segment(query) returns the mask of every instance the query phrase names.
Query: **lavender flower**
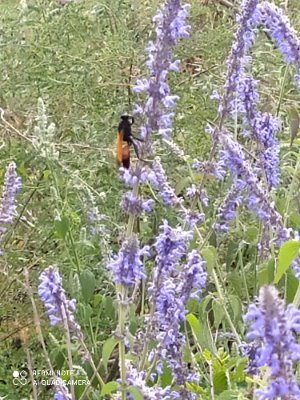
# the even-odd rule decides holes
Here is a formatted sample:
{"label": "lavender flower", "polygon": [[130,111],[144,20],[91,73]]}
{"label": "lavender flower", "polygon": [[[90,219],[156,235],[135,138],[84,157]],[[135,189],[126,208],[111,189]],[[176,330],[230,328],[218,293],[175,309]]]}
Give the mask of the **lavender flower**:
{"label": "lavender flower", "polygon": [[74,334],[74,337],[81,338],[83,337],[80,326],[78,324],[75,319],[74,313],[76,308],[76,299],[68,300],[62,285],[62,279],[57,268],[53,266],[49,266],[45,271],[41,273],[39,279],[41,282],[38,288],[38,292],[41,299],[43,301],[49,317],[51,325],[55,326],[56,325],[64,322],[64,315],[66,316],[67,322],[70,332]]}
{"label": "lavender flower", "polygon": [[192,167],[195,169],[200,173],[207,176],[211,176],[210,175],[215,177],[219,180],[223,179],[225,174],[224,165],[222,161],[222,160],[218,162],[205,161],[203,162],[196,159],[194,159]]}
{"label": "lavender flower", "polygon": [[124,241],[122,246],[117,257],[109,263],[108,268],[112,271],[113,275],[113,280],[115,283],[119,283],[126,287],[135,285],[140,279],[144,279],[146,277],[142,260],[142,257],[149,255],[149,249],[147,245],[142,249],[139,248],[139,242],[135,234],[130,237],[130,238]]}
{"label": "lavender flower", "polygon": [[132,192],[128,192],[123,195],[123,196],[120,207],[125,211],[125,213],[137,216],[141,214],[145,211],[147,212],[151,212],[154,203],[153,199],[143,200],[141,196],[135,196]]}
{"label": "lavender flower", "polygon": [[283,55],[286,62],[290,64],[294,64],[298,69],[300,66],[300,40],[297,36],[296,32],[291,26],[289,20],[285,14],[274,4],[269,2],[264,1],[257,7],[259,14],[260,20],[267,28],[270,34],[275,41],[279,49]]}
{"label": "lavender flower", "polygon": [[226,81],[224,87],[224,92],[220,102],[219,111],[221,119],[224,119],[227,114],[232,110],[235,110],[235,105],[234,98],[236,93],[240,75],[243,74],[245,67],[250,59],[246,58],[248,51],[254,42],[256,34],[254,27],[257,22],[256,10],[259,0],[244,0],[241,6],[242,11],[240,16],[238,18],[239,27],[236,34],[227,63],[228,67],[226,77]]}
{"label": "lavender flower", "polygon": [[146,50],[149,57],[146,64],[149,69],[151,78],[147,79],[138,80],[134,89],[137,92],[146,92],[148,97],[144,105],[136,107],[136,113],[146,116],[145,124],[142,128],[141,132],[144,139],[149,139],[150,132],[155,131],[160,132],[164,138],[168,139],[171,132],[172,121],[174,114],[171,110],[176,104],[178,96],[171,95],[169,86],[167,82],[167,77],[168,71],[179,71],[179,61],[172,60],[172,50],[178,39],[183,38],[188,36],[189,27],[185,24],[185,20],[188,15],[189,4],[181,5],[180,0],[167,0],[164,7],[158,11],[156,15],[153,19],[156,25],[156,38],[155,42],[150,42]]}
{"label": "lavender flower", "polygon": [[268,385],[266,389],[262,389],[256,390],[260,400],[279,398],[284,399],[300,399],[300,390],[293,372],[293,362],[300,359],[300,346],[297,342],[295,337],[294,332],[300,332],[300,311],[290,304],[286,309],[284,303],[279,297],[276,289],[271,286],[263,286],[260,291],[257,305],[251,304],[245,318],[250,324],[247,336],[255,349],[255,356],[252,355],[252,368],[254,363],[257,368],[268,366],[269,372]]}
{"label": "lavender flower", "polygon": [[16,170],[16,166],[14,162],[11,162],[8,166],[5,175],[4,182],[4,186],[2,200],[0,208],[0,223],[4,224],[8,224],[12,223],[14,213],[16,209],[16,193],[20,190],[21,186],[21,178],[17,176]]}
{"label": "lavender flower", "polygon": [[174,190],[167,181],[167,177],[165,172],[161,164],[159,157],[155,157],[152,166],[152,170],[148,177],[149,182],[153,185],[153,187],[159,190],[159,194],[165,204],[168,205],[174,206],[180,203],[180,199],[176,195]]}
{"label": "lavender flower", "polygon": [[199,222],[203,222],[205,218],[205,215],[202,213],[197,212],[199,211],[193,210],[186,210],[184,213],[184,221],[187,225],[188,229],[193,229]]}
{"label": "lavender flower", "polygon": [[[8,166],[5,173],[4,182],[3,193],[0,208],[0,244],[3,240],[3,236],[7,230],[5,225],[13,223],[13,218],[17,207],[16,198],[16,193],[20,190],[21,186],[21,178],[17,176],[16,170],[16,166],[14,162],[11,162]],[[2,250],[0,250],[0,254],[4,254]]]}
{"label": "lavender flower", "polygon": [[[257,176],[247,160],[241,146],[233,139],[228,131],[222,130],[224,132],[216,131],[215,134],[223,148],[220,152],[221,159],[223,160],[224,164],[231,172],[233,174],[236,190],[240,193],[245,190],[248,195],[243,197],[249,209],[255,212],[257,216],[264,224],[273,226],[279,238],[284,228],[281,215],[276,210],[273,203],[263,189],[259,181]],[[222,210],[219,212],[222,214]]]}
{"label": "lavender flower", "polygon": [[292,261],[292,267],[294,271],[295,275],[298,280],[300,280],[300,257],[297,257],[296,259]]}
{"label": "lavender flower", "polygon": [[[185,342],[184,336],[180,331],[180,324],[185,320],[186,312],[185,307],[189,298],[194,297],[198,298],[206,283],[206,274],[204,270],[205,263],[196,251],[192,251],[188,256],[187,262],[184,261],[187,251],[187,247],[193,236],[191,232],[184,231],[180,228],[171,228],[166,220],[161,227],[161,232],[154,245],[157,253],[156,260],[156,264],[153,274],[153,280],[149,287],[150,298],[154,306],[154,318],[151,322],[153,326],[153,333],[158,343],[157,347],[152,354],[152,358],[156,355],[160,361],[157,366],[158,372],[160,371],[163,360],[167,361],[168,365],[172,369],[174,378],[176,383],[183,386],[188,381],[192,379],[186,366],[182,360],[181,349]],[[186,392],[184,398],[189,399],[194,398],[191,393]]]}
{"label": "lavender flower", "polygon": [[163,225],[160,226],[160,233],[156,240],[154,246],[156,250],[157,254],[156,261],[157,267],[154,274],[157,280],[161,274],[170,273],[175,269],[179,260],[186,254],[188,241],[192,239],[193,235],[191,231],[183,231],[180,227],[174,228],[170,227],[167,220],[163,220]]}
{"label": "lavender flower", "polygon": [[177,290],[180,295],[181,303],[186,304],[189,298],[193,298],[200,299],[200,295],[206,285],[207,273],[205,272],[205,268],[206,262],[202,260],[202,259],[196,250],[192,250],[188,255],[187,263],[184,267],[182,274],[182,279],[178,285]]}
{"label": "lavender flower", "polygon": [[279,185],[279,142],[275,135],[280,129],[280,119],[267,113],[263,113],[258,110],[257,105],[259,97],[256,89],[257,83],[251,76],[241,76],[237,91],[242,105],[239,109],[244,115],[244,124],[250,128],[253,139],[258,143],[256,153],[258,160],[257,164],[258,170],[264,171],[268,184],[270,187]]}
{"label": "lavender flower", "polygon": [[135,163],[137,164],[131,165],[130,169],[127,169],[122,167],[119,169],[120,173],[120,178],[124,181],[126,185],[133,188],[135,185],[139,184],[143,184],[148,182],[148,177],[151,172],[151,168],[147,165],[143,165],[142,166],[140,162]]}
{"label": "lavender flower", "polygon": [[279,144],[275,135],[278,131],[280,127],[279,120],[266,113],[260,112],[257,107],[259,99],[257,91],[257,82],[247,72],[246,67],[251,63],[251,57],[248,56],[249,51],[253,44],[256,36],[257,26],[264,25],[276,42],[279,49],[288,63],[295,65],[298,72],[300,65],[300,42],[295,32],[291,27],[288,20],[276,6],[267,2],[263,2],[260,4],[258,0],[245,0],[242,6],[242,13],[238,20],[239,26],[231,51],[228,61],[228,67],[224,93],[219,106],[219,111],[221,122],[228,114],[235,115],[237,112],[243,114],[243,121],[246,127],[246,133],[250,129],[254,139],[257,143],[257,171],[261,176],[266,177],[269,187],[278,185],[279,181]]}
{"label": "lavender flower", "polygon": [[179,394],[170,390],[170,388],[168,387],[163,388],[156,385],[150,387],[146,385],[146,374],[143,372],[138,372],[134,367],[130,361],[126,361],[126,368],[127,380],[129,384],[139,389],[143,395],[143,400],[164,400],[179,399]]}
{"label": "lavender flower", "polygon": [[[55,379],[56,386],[55,389],[54,400],[68,400],[72,399],[72,397],[68,390],[68,389],[65,383],[61,378],[57,377]],[[59,381],[59,385],[58,383]]]}
{"label": "lavender flower", "polygon": [[237,184],[233,184],[231,188],[228,192],[223,202],[218,210],[217,219],[218,222],[214,225],[217,230],[228,231],[229,227],[228,222],[233,220],[236,216],[236,212],[243,200],[243,196],[241,194],[241,190],[244,189],[245,185],[243,185],[243,182],[237,181]]}

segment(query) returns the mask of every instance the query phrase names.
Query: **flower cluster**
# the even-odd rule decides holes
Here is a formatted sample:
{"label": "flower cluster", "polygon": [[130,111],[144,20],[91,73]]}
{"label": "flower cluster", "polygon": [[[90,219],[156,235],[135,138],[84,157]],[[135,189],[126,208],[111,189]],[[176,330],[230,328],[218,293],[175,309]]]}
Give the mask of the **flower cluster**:
{"label": "flower cluster", "polygon": [[145,256],[149,256],[149,249],[147,245],[142,249],[140,249],[138,240],[135,234],[131,236],[131,237],[124,241],[122,246],[117,256],[108,264],[108,269],[112,270],[113,276],[113,282],[121,284],[126,287],[135,285],[138,281],[146,277],[143,263],[142,258]]}
{"label": "flower cluster", "polygon": [[[144,93],[146,98],[143,104],[136,104],[134,113],[142,117],[143,123],[140,129],[140,135],[143,140],[140,151],[143,158],[153,155],[152,142],[150,137],[150,133],[157,132],[165,139],[167,139],[172,148],[182,157],[182,154],[169,139],[172,129],[171,130],[174,113],[173,110],[179,97],[171,94],[167,79],[168,71],[179,71],[179,60],[173,60],[172,51],[179,38],[187,37],[189,28],[185,22],[188,13],[189,5],[187,4],[182,5],[180,0],[166,0],[164,6],[159,10],[154,18],[156,36],[155,41],[150,42],[146,50],[148,54],[148,59],[146,63],[150,73],[150,77],[137,80],[134,89],[135,93]],[[156,182],[155,187],[161,191],[163,200],[172,206],[178,201],[172,192],[166,182],[165,174],[159,161],[155,160],[150,176],[149,169],[143,162],[138,162],[136,166],[132,168],[127,172],[123,171],[122,176],[126,183],[131,185],[141,183],[145,183],[151,175],[151,183]],[[127,212],[134,211],[135,216],[137,212],[137,202],[142,206],[144,202],[144,200],[136,197],[132,198],[128,196],[122,202],[122,208]],[[139,206],[139,213],[144,208]]]}
{"label": "flower cluster", "polygon": [[300,346],[297,342],[294,333],[300,331],[300,311],[291,305],[286,308],[283,301],[279,298],[277,290],[271,286],[265,286],[260,289],[258,303],[250,305],[247,313],[245,319],[249,324],[249,328],[247,337],[252,343],[251,364],[252,368],[268,367],[269,371],[268,384],[267,388],[257,390],[258,399],[262,400],[278,398],[285,399],[296,399],[300,398],[300,390],[293,372],[293,362],[300,359]]}
{"label": "flower cluster", "polygon": [[[143,395],[143,400],[173,400],[181,398],[178,393],[171,391],[169,387],[162,388],[156,385],[149,387],[146,383],[146,375],[144,372],[140,372],[134,367],[130,361],[126,360],[126,372],[127,382],[140,390]],[[113,397],[116,400],[121,400],[121,396],[119,393]],[[134,399],[129,393],[126,398],[129,400]]]}
{"label": "flower cluster", "polygon": [[132,192],[128,192],[126,193],[125,193],[120,204],[122,209],[123,209],[126,214],[131,215],[137,216],[141,214],[145,211],[146,212],[151,212],[154,202],[155,201],[151,199],[145,200],[140,196],[135,196]]}
{"label": "flower cluster", "polygon": [[257,143],[256,155],[257,161],[256,166],[258,175],[266,178],[269,188],[278,185],[279,181],[279,145],[276,135],[280,128],[279,119],[267,113],[260,112],[257,107],[259,96],[257,90],[257,81],[247,72],[247,68],[252,61],[248,54],[250,49],[254,43],[257,31],[257,26],[264,25],[270,35],[274,39],[286,62],[295,65],[298,72],[300,67],[300,41],[295,32],[290,26],[289,21],[275,5],[268,2],[261,3],[257,0],[245,0],[242,6],[242,13],[238,20],[239,26],[228,61],[227,76],[223,96],[220,103],[219,110],[221,121],[229,114],[234,115],[239,112],[243,115],[244,129],[244,134],[250,134]]}
{"label": "flower cluster", "polygon": [[240,81],[238,88],[239,99],[241,102],[240,112],[244,113],[244,123],[246,127],[244,134],[248,134],[247,130],[249,127],[252,137],[258,144],[256,152],[257,161],[255,166],[260,174],[263,179],[264,175],[270,188],[279,185],[279,143],[276,134],[280,128],[280,122],[279,118],[275,117],[268,113],[260,112],[257,107],[257,104],[259,96],[256,90],[257,82],[250,76],[244,76]]}
{"label": "flower cluster", "polygon": [[256,10],[259,0],[244,0],[241,6],[242,11],[238,19],[239,26],[231,50],[227,63],[228,66],[226,76],[226,81],[224,87],[224,92],[219,105],[219,111],[221,119],[224,119],[231,111],[236,109],[235,94],[236,96],[240,76],[244,75],[245,67],[249,61],[247,54],[255,40],[256,34],[254,27],[257,21],[256,18]]}
{"label": "flower cluster", "polygon": [[[185,341],[184,336],[180,330],[180,324],[185,320],[186,312],[185,307],[189,298],[194,297],[199,298],[200,294],[205,286],[206,280],[206,274],[204,271],[205,262],[201,259],[200,255],[194,250],[189,253],[186,262],[187,247],[192,237],[192,233],[178,228],[174,228],[170,227],[166,220],[160,228],[161,232],[154,245],[157,254],[156,259],[156,265],[153,272],[153,278],[149,288],[149,293],[154,309],[153,319],[152,323],[154,334],[158,343],[157,347],[152,353],[152,357],[157,357],[159,361],[157,365],[158,372],[161,372],[163,360],[167,361],[168,365],[172,370],[174,378],[177,384],[184,385],[187,380],[191,380],[191,376],[181,358],[181,349]],[[191,398],[189,393],[186,398]]]}
{"label": "flower cluster", "polygon": [[227,219],[232,219],[236,209],[236,207],[241,201],[240,195],[243,194],[243,199],[250,210],[255,212],[258,218],[266,225],[271,224],[279,237],[283,228],[282,217],[276,210],[273,203],[265,192],[254,170],[246,159],[244,152],[240,144],[232,138],[230,132],[223,130],[223,132],[219,131],[215,133],[223,149],[220,152],[220,156],[223,161],[225,166],[230,170],[234,178],[234,187],[231,193],[235,192],[238,203],[234,201],[230,194],[226,199],[227,203],[223,203],[222,208],[219,212],[219,214],[224,215],[224,210],[226,210]]}
{"label": "flower cluster", "polygon": [[[55,380],[56,384],[54,398],[54,400],[68,400],[72,399],[72,397],[68,390],[68,389],[65,383],[61,378],[57,377],[56,378]],[[60,382],[60,385],[57,384],[57,382]]]}
{"label": "flower cluster", "polygon": [[[2,242],[3,236],[7,230],[6,225],[12,223],[17,206],[16,199],[16,195],[21,187],[21,178],[17,176],[16,170],[16,166],[14,162],[11,162],[8,166],[5,174],[3,191],[1,203],[0,208],[0,243]],[[0,254],[4,251],[0,250]]]}
{"label": "flower cluster", "polygon": [[155,188],[159,191],[159,195],[162,199],[166,205],[175,206],[180,203],[180,199],[176,195],[174,189],[170,185],[167,179],[166,174],[161,164],[159,157],[155,157],[152,166],[152,170],[148,177],[149,181],[152,185]]}
{"label": "flower cluster", "polygon": [[296,32],[291,26],[289,20],[285,14],[274,4],[266,1],[264,1],[260,4],[258,4],[257,9],[259,16],[260,21],[259,22],[264,24],[268,30],[271,36],[275,41],[278,48],[284,57],[285,61],[290,64],[294,64],[298,69],[300,66],[300,40],[297,36]]}
{"label": "flower cluster", "polygon": [[147,94],[147,99],[143,106],[137,105],[134,113],[142,115],[146,118],[145,123],[141,129],[141,136],[145,139],[149,139],[150,132],[157,131],[165,138],[169,139],[174,114],[171,110],[173,109],[178,99],[177,95],[171,95],[169,86],[167,80],[168,71],[179,71],[180,60],[173,60],[172,54],[172,50],[178,39],[187,37],[189,29],[185,22],[188,15],[189,4],[181,5],[180,0],[167,0],[164,7],[160,9],[153,19],[156,25],[156,41],[150,42],[146,50],[148,54],[148,59],[146,63],[150,73],[150,78],[145,78],[137,81],[133,91],[140,93],[143,92]]}
{"label": "flower cluster", "polygon": [[57,324],[66,322],[70,331],[74,336],[76,338],[82,338],[83,336],[79,324],[76,322],[74,314],[76,307],[76,299],[68,300],[66,296],[65,291],[62,285],[62,279],[57,268],[53,266],[50,266],[42,272],[39,278],[40,282],[41,282],[38,288],[38,292],[41,299],[43,301],[49,317],[51,325],[55,326]]}

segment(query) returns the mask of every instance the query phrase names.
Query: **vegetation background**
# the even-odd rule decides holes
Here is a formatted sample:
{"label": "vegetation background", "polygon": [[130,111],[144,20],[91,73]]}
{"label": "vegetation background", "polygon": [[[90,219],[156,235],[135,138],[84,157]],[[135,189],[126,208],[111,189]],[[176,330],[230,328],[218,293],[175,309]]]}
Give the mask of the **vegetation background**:
{"label": "vegetation background", "polygon": [[[24,287],[23,268],[30,271],[30,283],[35,293],[37,289],[37,277],[44,268],[53,264],[59,265],[67,292],[79,302],[78,319],[88,340],[88,345],[96,359],[101,357],[102,345],[116,325],[114,305],[114,289],[106,269],[106,263],[111,251],[116,251],[120,243],[120,235],[127,218],[120,214],[119,203],[124,190],[115,162],[115,148],[116,132],[120,114],[125,111],[131,112],[136,99],[131,89],[136,79],[146,73],[144,48],[153,34],[152,18],[160,2],[156,0],[97,0],[74,1],[63,7],[58,1],[38,0],[0,0],[0,176],[2,180],[8,162],[13,159],[24,184],[19,198],[21,214],[5,239],[5,253],[1,260],[0,289],[0,398],[15,399],[29,398],[31,386],[13,386],[12,372],[26,366],[26,346],[30,345],[37,368],[45,369],[45,364],[34,327],[31,304]],[[176,50],[176,56],[182,60],[182,72],[171,76],[172,91],[180,96],[175,119],[174,139],[187,154],[202,160],[210,148],[210,138],[205,132],[205,126],[216,117],[217,103],[210,98],[212,91],[223,86],[227,57],[235,29],[235,15],[240,2],[231,0],[232,7],[225,6],[224,2],[215,0],[191,0],[191,38],[183,41]],[[283,121],[281,143],[283,156],[283,182],[288,182],[298,149],[289,150],[293,117],[299,108],[299,97],[289,76],[281,93],[285,67],[278,51],[264,33],[260,33],[255,49],[254,76],[261,81],[262,108],[275,113],[278,109]],[[231,295],[237,326],[241,323],[245,295],[237,268],[237,232],[235,238],[226,240],[221,256],[226,269],[228,290]],[[43,156],[36,145],[34,127],[38,118],[38,98],[43,98],[49,123],[54,123],[56,127],[54,134],[45,138],[45,146],[60,153],[59,158],[50,160]],[[185,167],[172,156],[168,148],[161,146],[161,156],[179,194],[187,184]],[[51,357],[59,370],[63,365],[65,348],[55,337],[55,329],[50,330],[47,318],[41,318]],[[103,216],[102,232],[95,234],[91,232],[87,213],[95,203]],[[248,229],[242,255],[246,264],[254,253],[255,224]],[[288,14],[295,29],[300,32],[300,0],[289,0]],[[144,239],[150,238],[165,211],[163,209],[141,227]],[[226,365],[215,382],[217,395],[227,389],[225,376],[231,367]],[[286,300],[291,302],[297,288],[297,282],[290,273]],[[277,200],[279,206],[284,207],[285,189],[284,183]],[[249,268],[247,277],[250,292],[254,295],[254,281]],[[53,398],[49,388],[43,387],[39,399]],[[212,188],[216,204],[223,194],[221,188]],[[216,302],[211,309],[220,323],[220,311]],[[300,214],[295,212],[293,224],[299,226]],[[275,1],[276,5],[285,6],[285,1]],[[262,274],[260,284],[269,278]]]}

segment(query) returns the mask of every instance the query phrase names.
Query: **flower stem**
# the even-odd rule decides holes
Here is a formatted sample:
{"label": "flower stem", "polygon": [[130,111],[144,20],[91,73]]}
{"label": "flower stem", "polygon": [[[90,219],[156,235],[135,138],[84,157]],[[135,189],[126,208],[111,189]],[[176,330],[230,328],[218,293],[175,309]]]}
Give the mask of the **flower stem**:
{"label": "flower stem", "polygon": [[238,344],[239,345],[241,345],[241,340],[236,330],[233,322],[227,310],[226,305],[226,304],[222,291],[216,272],[214,268],[212,270],[212,275],[217,291],[220,301],[222,307],[226,318],[228,323],[230,326]]}
{"label": "flower stem", "polygon": [[[120,335],[119,350],[119,364],[121,383],[121,399],[126,400],[126,385],[127,387],[126,378],[126,372],[125,355],[126,357],[125,345],[124,338],[125,340],[126,331],[125,326],[127,309],[127,292],[126,288],[122,285],[116,285],[117,296],[119,297],[118,306],[118,334]],[[132,236],[134,228],[135,219],[135,215],[130,215],[128,221],[126,233],[126,239],[128,239]],[[139,186],[140,184],[136,183],[133,188],[132,192],[134,196],[138,196]]]}

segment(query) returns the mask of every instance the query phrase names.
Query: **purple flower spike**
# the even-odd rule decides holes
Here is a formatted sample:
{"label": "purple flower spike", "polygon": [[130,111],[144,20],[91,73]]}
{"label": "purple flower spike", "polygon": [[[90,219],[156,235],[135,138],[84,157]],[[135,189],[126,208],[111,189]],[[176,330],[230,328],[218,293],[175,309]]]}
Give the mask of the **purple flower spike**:
{"label": "purple flower spike", "polygon": [[146,93],[147,97],[144,104],[135,107],[136,112],[144,117],[144,124],[142,127],[142,136],[146,141],[143,150],[144,153],[151,152],[149,140],[150,134],[154,131],[161,133],[164,138],[168,139],[172,130],[172,123],[174,115],[171,111],[175,106],[179,97],[171,94],[167,79],[167,75],[169,71],[179,71],[179,60],[173,60],[172,51],[178,40],[189,36],[189,27],[185,22],[189,12],[189,4],[182,5],[180,0],[166,0],[164,7],[159,10],[153,19],[156,26],[156,37],[154,42],[150,42],[146,50],[148,57],[146,64],[149,69],[150,74],[150,78],[145,78],[137,81],[133,91]]}
{"label": "purple flower spike", "polygon": [[76,299],[68,300],[62,285],[62,279],[57,268],[53,266],[49,266],[44,272],[42,272],[39,278],[41,282],[38,288],[38,292],[41,299],[43,301],[49,317],[51,325],[55,326],[56,325],[63,322],[63,313],[66,315],[68,326],[71,333],[78,338],[82,338],[82,334],[81,329],[75,319],[74,314],[76,307]]}
{"label": "purple flower spike", "polygon": [[[171,228],[166,220],[160,228],[161,232],[154,245],[157,253],[156,260],[156,265],[153,272],[153,279],[149,287],[150,298],[154,306],[154,313],[153,320],[148,322],[153,325],[153,339],[158,341],[157,347],[153,352],[152,357],[155,353],[159,361],[156,372],[161,373],[162,361],[166,361],[172,371],[175,382],[179,385],[184,386],[186,382],[195,379],[190,374],[185,363],[183,362],[181,353],[182,347],[185,343],[185,338],[180,329],[180,325],[185,319],[186,315],[186,311],[185,307],[189,298],[194,297],[199,298],[200,294],[205,286],[206,280],[206,274],[204,270],[205,263],[194,249],[188,256],[186,261],[187,248],[193,236],[192,232],[183,231],[181,228]],[[180,398],[193,399],[193,394],[183,388]]]}
{"label": "purple flower spike", "polygon": [[128,192],[124,194],[124,195],[121,202],[121,207],[125,212],[126,214],[133,215],[137,216],[141,214],[145,211],[147,212],[151,212],[154,204],[154,200],[150,199],[146,200],[143,200],[142,197],[138,196],[134,196],[132,192]]}
{"label": "purple flower spike", "polygon": [[61,384],[56,384],[54,398],[54,400],[71,400],[72,398],[71,394],[69,392],[67,387],[65,383],[61,378],[57,377],[56,376],[55,382],[59,383]]}
{"label": "purple flower spike", "polygon": [[245,318],[250,324],[247,337],[251,342],[252,349],[251,366],[254,371],[258,368],[263,367],[268,367],[268,386],[264,389],[258,389],[256,392],[260,400],[275,399],[275,398],[295,400],[300,398],[300,390],[293,372],[293,362],[300,359],[300,345],[297,343],[294,332],[300,332],[300,311],[290,304],[286,309],[283,301],[279,297],[277,290],[272,286],[265,286],[260,289],[257,305],[251,304]]}
{"label": "purple flower spike", "polygon": [[279,8],[273,4],[265,1],[258,5],[258,10],[260,13],[260,18],[261,20],[267,28],[270,34],[275,41],[279,49],[283,55],[286,62],[290,64],[294,64],[299,67],[300,65],[300,40],[297,36],[296,32],[291,26],[289,20]]}
{"label": "purple flower spike", "polygon": [[11,162],[8,167],[5,174],[4,185],[2,200],[0,211],[0,223],[8,224],[12,223],[13,219],[13,215],[16,209],[16,193],[20,190],[21,186],[21,178],[17,176],[16,170],[16,166],[14,162]]}
{"label": "purple flower spike", "polygon": [[176,195],[174,190],[168,182],[166,174],[161,164],[159,157],[155,157],[152,166],[152,170],[148,177],[149,182],[153,185],[153,187],[159,190],[159,194],[165,204],[168,205],[174,206],[180,203],[180,199]]}
{"label": "purple flower spike", "polygon": [[136,236],[134,235],[127,240],[123,242],[122,248],[120,250],[118,255],[109,263],[108,268],[113,272],[113,281],[127,287],[135,285],[138,281],[146,277],[144,267],[142,260],[143,256],[149,256],[149,249],[147,246],[142,249],[139,248],[139,242]]}
{"label": "purple flower spike", "polygon": [[[12,224],[17,205],[16,199],[16,195],[19,191],[21,187],[21,178],[17,176],[16,170],[16,166],[14,162],[11,162],[8,166],[5,173],[4,182],[3,193],[0,208],[0,244],[3,240],[3,235],[6,233],[7,229],[5,225]],[[0,255],[3,254],[3,250],[0,248]]]}

